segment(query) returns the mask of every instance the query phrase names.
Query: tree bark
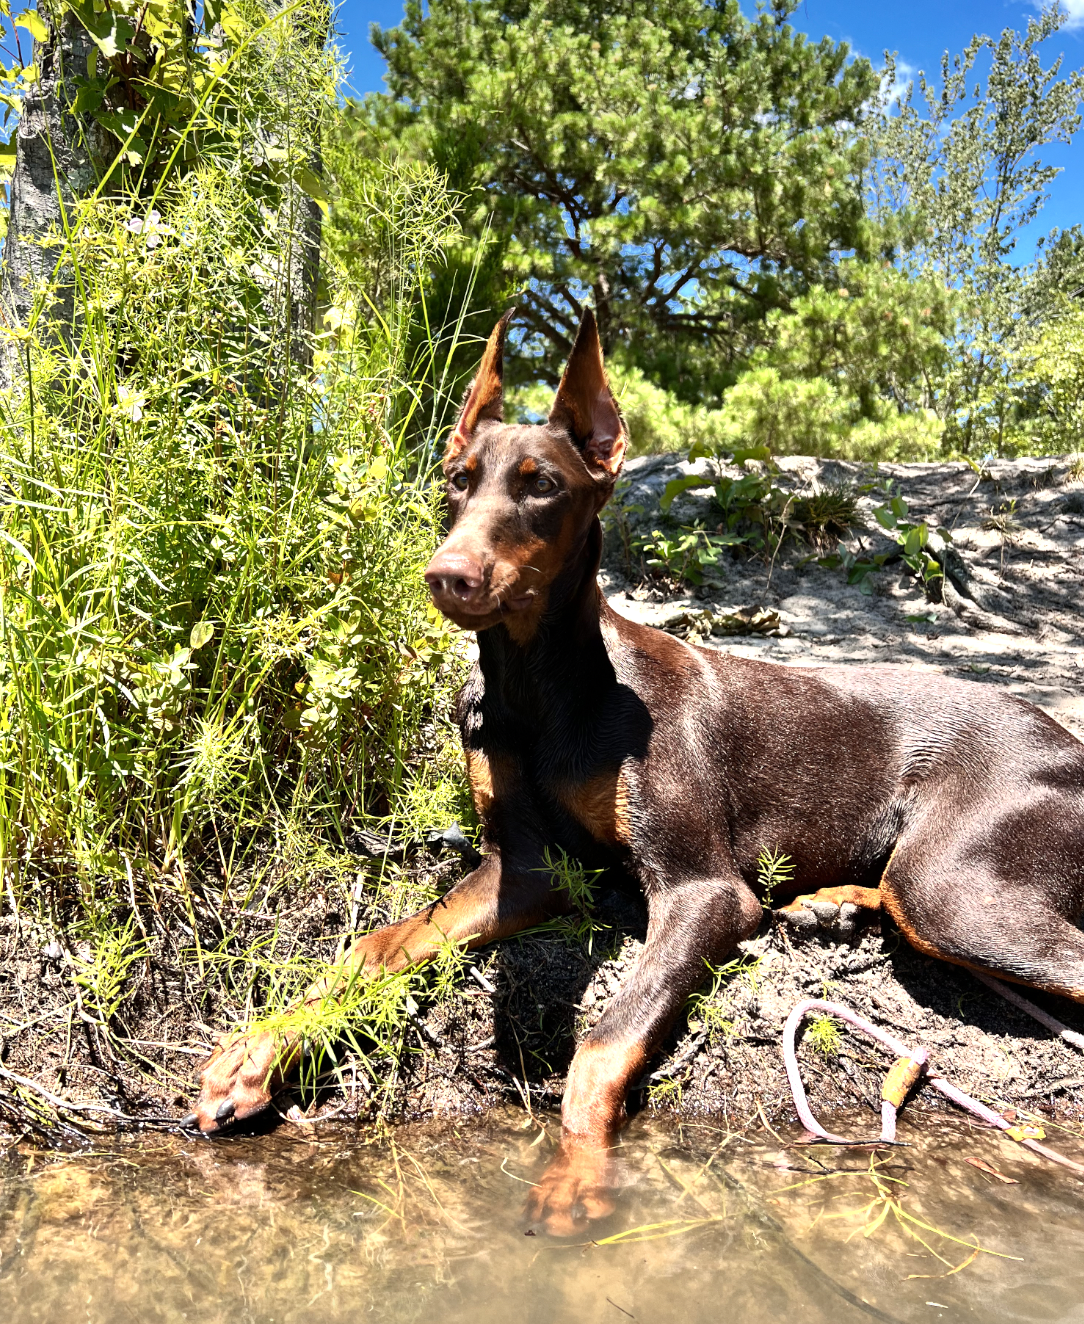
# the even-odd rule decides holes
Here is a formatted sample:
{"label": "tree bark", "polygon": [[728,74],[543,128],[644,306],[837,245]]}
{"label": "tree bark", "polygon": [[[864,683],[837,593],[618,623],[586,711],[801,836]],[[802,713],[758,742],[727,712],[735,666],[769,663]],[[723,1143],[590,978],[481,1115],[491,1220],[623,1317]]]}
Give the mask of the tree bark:
{"label": "tree bark", "polygon": [[[285,293],[289,326],[289,349],[291,362],[307,369],[312,367],[315,346],[317,295],[322,237],[322,211],[317,203],[295,184],[290,184],[282,206],[289,208],[289,269]],[[315,17],[311,9],[300,13],[292,19],[295,32],[316,55],[325,48],[330,32],[331,10],[328,6],[310,28],[305,25]],[[319,116],[307,115],[304,144],[309,168],[315,177],[323,178]]]}
{"label": "tree bark", "polygon": [[[17,128],[15,166],[11,184],[10,211],[0,291],[0,316],[9,328],[25,328],[33,313],[41,281],[56,280],[41,315],[47,325],[44,335],[60,334],[73,323],[74,287],[70,266],[61,262],[65,216],[75,201],[91,192],[98,181],[98,170],[110,154],[107,134],[91,117],[74,114],[71,108],[95,44],[75,17],[67,13],[45,42],[35,42],[34,55],[39,77],[26,97]],[[0,386],[11,386],[19,377],[18,342],[5,336],[0,354]]]}

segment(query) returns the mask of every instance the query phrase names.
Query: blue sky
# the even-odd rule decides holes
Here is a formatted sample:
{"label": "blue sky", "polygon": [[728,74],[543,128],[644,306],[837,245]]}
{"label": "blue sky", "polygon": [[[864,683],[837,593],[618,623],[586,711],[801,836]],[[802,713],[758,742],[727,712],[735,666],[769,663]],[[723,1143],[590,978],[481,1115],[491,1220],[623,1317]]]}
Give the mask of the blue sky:
{"label": "blue sky", "polygon": [[[802,0],[792,22],[817,40],[826,34],[879,64],[886,49],[895,52],[903,72],[923,70],[932,75],[938,73],[942,51],[959,52],[977,31],[995,35],[1008,25],[1022,30],[1036,7],[1027,0],[906,0],[902,3],[872,3],[868,0]],[[370,22],[394,27],[402,12],[402,0],[345,0],[338,14],[342,49],[349,54],[352,90],[357,93],[382,89],[383,62],[367,41]],[[1084,220],[1084,128],[1070,147],[1049,148],[1046,159],[1064,169],[1051,188],[1051,198],[1033,229],[1032,239],[1056,226],[1064,228]],[[1062,53],[1066,70],[1084,66],[1084,0],[1062,0],[1071,21],[1046,47],[1047,62]]]}

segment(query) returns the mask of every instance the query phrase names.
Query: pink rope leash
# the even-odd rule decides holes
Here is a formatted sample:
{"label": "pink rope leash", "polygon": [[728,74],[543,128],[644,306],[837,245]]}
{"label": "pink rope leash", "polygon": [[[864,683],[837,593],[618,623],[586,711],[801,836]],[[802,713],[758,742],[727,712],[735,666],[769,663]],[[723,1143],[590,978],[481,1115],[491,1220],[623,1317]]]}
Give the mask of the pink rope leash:
{"label": "pink rope leash", "polygon": [[[926,1048],[912,1049],[898,1039],[841,1004],[807,998],[798,1003],[788,1017],[783,1030],[783,1057],[796,1110],[801,1123],[811,1134],[828,1143],[846,1145],[879,1145],[900,1143],[895,1138],[897,1113],[909,1089],[926,1072],[928,1055]],[[882,1094],[882,1131],[879,1139],[862,1141],[847,1140],[826,1131],[811,1112],[801,1077],[795,1047],[796,1033],[805,1016],[815,1011],[835,1016],[879,1042],[896,1054],[898,1060],[889,1073]],[[989,1125],[1008,1132],[1013,1125],[1002,1116],[956,1088],[940,1075],[926,1075],[927,1082],[952,1102]],[[1031,1138],[1023,1138],[1018,1142],[1044,1157],[1065,1167],[1084,1179],[1084,1167],[1066,1158]],[[983,979],[1001,992],[995,981]],[[1017,1003],[1018,995],[1008,999]],[[1032,1003],[1021,1009],[1030,1010]]]}

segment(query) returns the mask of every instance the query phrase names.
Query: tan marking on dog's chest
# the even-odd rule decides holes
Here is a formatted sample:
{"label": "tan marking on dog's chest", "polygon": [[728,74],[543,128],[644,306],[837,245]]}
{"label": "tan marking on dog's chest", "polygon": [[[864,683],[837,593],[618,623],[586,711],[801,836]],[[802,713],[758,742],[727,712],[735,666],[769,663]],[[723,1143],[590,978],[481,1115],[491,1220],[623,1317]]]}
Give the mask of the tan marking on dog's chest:
{"label": "tan marking on dog's chest", "polygon": [[631,841],[628,783],[621,770],[601,774],[581,783],[560,785],[557,789],[557,799],[568,812],[598,840],[610,845],[628,845]]}
{"label": "tan marking on dog's chest", "polygon": [[467,748],[465,754],[467,775],[475,811],[481,819],[488,815],[496,801],[509,790],[515,774],[514,760],[499,754],[489,757],[481,750]]}

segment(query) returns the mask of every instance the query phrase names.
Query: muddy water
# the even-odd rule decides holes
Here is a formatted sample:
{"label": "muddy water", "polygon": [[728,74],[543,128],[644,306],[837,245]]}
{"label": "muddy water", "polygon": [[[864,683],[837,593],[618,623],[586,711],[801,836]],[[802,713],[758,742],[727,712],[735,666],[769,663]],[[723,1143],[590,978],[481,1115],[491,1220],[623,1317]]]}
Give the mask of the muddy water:
{"label": "muddy water", "polygon": [[[914,1147],[879,1153],[792,1147],[759,1130],[739,1137],[712,1123],[666,1126],[642,1117],[630,1126],[621,1151],[621,1193],[615,1215],[577,1239],[559,1242],[533,1232],[521,1214],[526,1187],[545,1163],[551,1140],[520,1113],[479,1124],[406,1128],[379,1145],[332,1129],[311,1137],[286,1127],[267,1137],[216,1142],[140,1139],[58,1159],[11,1157],[0,1171],[0,1319],[9,1324],[67,1321],[210,1321],[325,1324],[356,1320],[623,1324],[623,1320],[827,1324],[866,1320],[1084,1321],[1084,1186],[1070,1175],[1041,1165],[1010,1142],[944,1117],[917,1114],[900,1132]],[[1080,1160],[1084,1143],[1054,1132],[1051,1142]],[[1011,1181],[968,1163],[975,1158]]]}

